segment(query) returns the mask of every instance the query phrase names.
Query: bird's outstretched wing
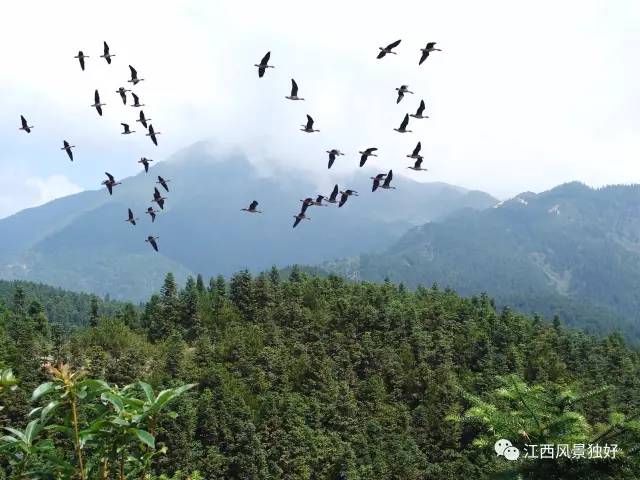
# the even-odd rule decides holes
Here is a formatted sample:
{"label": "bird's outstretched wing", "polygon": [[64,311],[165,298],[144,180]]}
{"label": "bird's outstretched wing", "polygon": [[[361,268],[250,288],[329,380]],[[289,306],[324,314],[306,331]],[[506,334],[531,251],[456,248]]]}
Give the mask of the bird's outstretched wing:
{"label": "bird's outstretched wing", "polygon": [[294,79],[291,79],[292,84],[291,95],[292,97],[296,97],[298,92],[298,86]]}
{"label": "bird's outstretched wing", "polygon": [[401,43],[401,39],[397,40],[398,41],[393,42],[386,47],[386,49],[390,50],[396,47]]}

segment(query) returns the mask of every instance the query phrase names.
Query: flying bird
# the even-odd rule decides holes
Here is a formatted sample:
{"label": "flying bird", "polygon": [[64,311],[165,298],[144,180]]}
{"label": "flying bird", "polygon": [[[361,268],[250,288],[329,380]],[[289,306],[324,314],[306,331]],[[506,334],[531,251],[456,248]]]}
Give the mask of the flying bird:
{"label": "flying bird", "polygon": [[81,49],[76,56],[73,58],[77,58],[79,61],[80,66],[83,71],[85,70],[85,58],[89,58],[89,56],[84,55]]}
{"label": "flying bird", "polygon": [[103,51],[104,53],[100,57],[105,59],[109,65],[110,63],[111,65],[111,58],[115,56],[114,54],[110,54],[109,51],[109,47],[106,41],[104,42],[103,43]]}
{"label": "flying bird", "polygon": [[145,157],[143,157],[136,163],[140,163],[144,166],[145,172],[146,173],[148,173],[149,167],[149,163],[153,161],[153,159],[149,159]]}
{"label": "flying bird", "polygon": [[270,52],[269,50],[264,56],[259,64],[254,64],[255,67],[258,67],[258,74],[260,78],[264,75],[266,69],[269,68],[275,68],[275,67],[271,65],[267,65],[270,58]]}
{"label": "flying bird", "polygon": [[339,188],[337,184],[336,184],[332,192],[327,200],[328,203],[335,204],[337,203],[337,196],[339,192]]}
{"label": "flying bird", "polygon": [[393,177],[393,173],[391,169],[386,176],[386,177],[383,184],[379,186],[381,187],[379,188],[386,189],[395,189],[395,187],[390,186],[390,182],[391,182]]}
{"label": "flying bird", "polygon": [[30,133],[32,128],[34,128],[34,126],[32,125],[28,125],[28,123],[24,116],[21,115],[21,127],[18,129],[27,132],[25,133]]}
{"label": "flying bird", "polygon": [[394,130],[400,133],[406,133],[413,132],[410,130],[405,129],[408,125],[409,119],[409,115],[405,113],[405,117],[401,123],[399,128],[394,128]]}
{"label": "flying bird", "polygon": [[421,165],[423,161],[423,158],[419,156],[416,160],[413,166],[406,167],[415,171],[427,171],[427,169],[426,168],[422,168]]}
{"label": "flying bird", "polygon": [[358,196],[358,192],[354,190],[348,189],[344,191],[339,192],[341,193],[341,198],[339,203],[338,206],[341,207],[345,204],[349,197],[350,196]]}
{"label": "flying bird", "polygon": [[152,224],[155,220],[157,211],[154,210],[153,207],[148,207],[145,213],[149,214],[152,220]]}
{"label": "flying bird", "polygon": [[106,172],[105,171],[105,175],[109,178],[101,183],[106,186],[108,190],[110,195],[112,195],[113,188],[117,185],[121,184],[121,182],[116,182],[114,178],[110,173]]}
{"label": "flying bird", "polygon": [[121,87],[115,92],[120,94],[123,104],[127,105],[126,104],[127,100],[126,96],[126,92],[131,92],[131,90],[127,89],[123,88],[125,87]]}
{"label": "flying bird", "polygon": [[156,135],[158,135],[162,133],[160,132],[155,132],[152,124],[149,124],[148,128],[148,132],[150,133],[145,134],[145,135],[150,137],[152,141],[156,147],[158,145]]}
{"label": "flying bird", "polygon": [[424,100],[421,100],[420,104],[415,114],[411,114],[410,116],[414,118],[419,119],[429,118],[428,116],[424,115],[423,114],[423,113],[425,109],[425,105]]}
{"label": "flying bird", "polygon": [[310,197],[308,197],[303,200],[299,200],[302,202],[301,213],[304,214],[309,206],[311,206],[315,204],[314,200]]}
{"label": "flying bird", "polygon": [[409,158],[416,159],[422,158],[419,154],[419,153],[421,149],[421,142],[418,142],[416,146],[410,155],[405,155]]}
{"label": "flying bird", "polygon": [[391,51],[400,44],[401,40],[398,40],[384,47],[379,47],[380,52],[378,53],[377,58],[379,59],[383,58],[386,54],[396,54],[396,52]]}
{"label": "flying bird", "polygon": [[136,220],[138,220],[138,218],[134,218],[134,216],[132,211],[129,207],[128,212],[128,217],[125,221],[129,222],[130,223],[135,226],[136,224]]}
{"label": "flying bird", "polygon": [[386,174],[382,173],[378,174],[374,177],[369,177],[373,180],[372,191],[373,192],[375,192],[379,186],[381,181],[383,181]]}
{"label": "flying bird", "polygon": [[157,203],[161,210],[163,210],[164,206],[164,202],[166,199],[166,197],[164,197],[160,194],[159,190],[155,187],[154,188],[154,197],[152,201],[153,202]]}
{"label": "flying bird", "polygon": [[304,98],[300,97],[298,97],[298,86],[294,79],[291,79],[292,86],[291,90],[291,94],[289,96],[285,96],[285,98],[296,101],[297,100],[305,100]]}
{"label": "flying bird", "polygon": [[141,81],[145,80],[141,78],[140,79],[138,78],[136,69],[130,65],[129,66],[131,75],[131,79],[127,81],[132,84],[135,85]]}
{"label": "flying bird", "polygon": [[313,129],[314,120],[311,116],[307,114],[307,121],[306,125],[300,125],[304,128],[300,129],[300,130],[304,132],[309,133],[319,132],[319,130],[317,130]]}
{"label": "flying bird", "polygon": [[341,152],[337,149],[332,149],[328,151],[325,152],[329,154],[328,170],[329,169],[330,169],[334,162],[337,156],[343,155],[345,154]]}
{"label": "flying bird", "polygon": [[322,203],[322,202],[327,198],[323,195],[318,194],[314,202],[314,205],[317,206],[328,206]]}
{"label": "flying bird", "polygon": [[422,54],[420,59],[419,61],[419,65],[421,65],[427,58],[432,51],[441,51],[440,49],[436,48],[435,47],[435,46],[437,42],[430,42],[428,43],[427,43],[425,48],[421,49]]}
{"label": "flying bird", "polygon": [[145,106],[144,104],[140,104],[139,102],[139,98],[136,94],[132,92],[131,94],[134,100],[134,104],[130,106],[137,108]]}
{"label": "flying bird", "polygon": [[158,248],[156,240],[160,237],[148,236],[146,240],[145,238],[145,242],[148,242],[156,252],[158,252]]}
{"label": "flying bird", "polygon": [[360,167],[364,166],[369,156],[378,156],[372,152],[379,150],[376,148],[371,147],[373,148],[368,148],[363,151],[359,151],[360,155],[361,153]]}
{"label": "flying bird", "polygon": [[301,220],[306,219],[306,220],[310,220],[310,217],[307,217],[305,213],[303,212],[301,212],[296,215],[294,215],[295,220],[293,225],[293,229],[294,228],[299,224]]}
{"label": "flying bird", "polygon": [[100,116],[102,116],[102,109],[101,107],[107,105],[105,104],[100,102],[100,96],[98,91],[96,88],[94,95],[94,104],[91,105],[91,107],[95,107]]}
{"label": "flying bird", "polygon": [[161,185],[168,193],[169,191],[169,189],[167,183],[171,181],[169,180],[165,180],[163,177],[159,176],[158,175],[158,180],[156,183]]}
{"label": "flying bird", "polygon": [[248,208],[244,208],[240,209],[249,213],[262,213],[262,211],[257,210],[258,202],[259,201],[253,200],[249,206]]}
{"label": "flying bird", "polygon": [[71,149],[75,147],[75,145],[70,145],[68,141],[67,140],[63,140],[63,146],[61,149],[61,150],[65,150],[71,161],[73,161],[73,154],[71,150]]}
{"label": "flying bird", "polygon": [[146,129],[148,126],[147,122],[152,120],[150,118],[146,118],[144,112],[141,110],[140,109],[139,115],[139,119],[136,121],[141,123]]}
{"label": "flying bird", "polygon": [[414,92],[408,90],[408,85],[401,85],[400,87],[396,89],[398,93],[397,102],[396,101],[397,105],[404,97],[404,94],[407,93],[413,94]]}
{"label": "flying bird", "polygon": [[125,123],[121,123],[121,126],[122,124],[124,131],[120,133],[124,135],[126,135],[131,134],[135,132],[135,130],[130,130],[130,129],[129,125]]}

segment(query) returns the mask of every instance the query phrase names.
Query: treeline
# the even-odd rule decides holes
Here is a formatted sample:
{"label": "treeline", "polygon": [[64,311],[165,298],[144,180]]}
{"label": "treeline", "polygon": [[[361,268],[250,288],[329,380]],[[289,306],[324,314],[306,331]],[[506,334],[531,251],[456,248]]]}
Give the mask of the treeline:
{"label": "treeline", "polygon": [[[464,299],[452,291],[420,287],[413,293],[395,284],[352,283],[336,276],[315,277],[293,268],[285,279],[277,269],[255,276],[243,271],[230,278],[190,279],[182,289],[169,274],[161,290],[141,309],[124,306],[113,315],[98,315],[89,327],[63,331],[50,325],[43,311],[30,307],[19,294],[0,314],[0,367],[11,367],[20,384],[0,413],[0,426],[24,426],[33,404],[29,399],[31,390],[49,378],[41,363],[63,361],[85,370],[88,376],[121,386],[143,380],[158,390],[191,383],[198,386],[175,401],[176,418],[163,418],[155,428],[156,448],[166,447],[166,454],[154,456],[151,468],[155,473],[195,472],[207,479],[445,479],[475,478],[614,479],[639,478],[640,354],[616,334],[600,339],[563,327],[558,318],[551,324],[496,307],[486,294]],[[492,443],[505,437],[524,452],[526,444],[565,443],[618,444],[616,459],[507,460],[496,456]],[[0,458],[0,466],[11,479],[10,466]]]}
{"label": "treeline", "polygon": [[18,290],[24,297],[27,304],[33,303],[44,309],[49,323],[67,326],[87,326],[92,313],[95,317],[97,311],[99,315],[112,316],[123,308],[124,303],[111,300],[108,296],[103,299],[91,294],[72,292],[40,283],[21,281],[8,281],[0,280],[0,304],[10,305]]}

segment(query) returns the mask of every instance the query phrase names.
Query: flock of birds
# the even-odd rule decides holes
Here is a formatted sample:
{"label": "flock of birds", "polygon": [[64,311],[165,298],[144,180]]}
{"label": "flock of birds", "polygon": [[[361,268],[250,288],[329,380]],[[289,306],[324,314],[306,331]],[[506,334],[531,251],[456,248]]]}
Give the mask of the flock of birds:
{"label": "flock of birds", "polygon": [[[351,189],[340,190],[337,183],[329,196],[317,195],[316,198],[308,197],[300,201],[302,205],[300,212],[294,216],[293,228],[299,225],[302,220],[310,220],[306,213],[309,206],[326,206],[330,204],[337,204],[339,208],[344,206],[350,196],[359,196],[358,192]],[[413,130],[408,130],[409,118],[421,119],[430,118],[423,113],[426,107],[422,99],[415,113],[405,115],[398,128],[393,128],[397,133],[409,133]],[[393,171],[389,169],[388,173],[379,173],[374,177],[370,177],[373,182],[372,187],[372,192],[380,189],[396,189],[391,184],[393,177]],[[408,168],[415,171],[425,171],[428,169],[422,167],[423,158],[420,153],[422,143],[418,142],[411,154],[406,156],[416,161]],[[275,68],[269,64],[271,52],[267,52],[259,63],[254,65],[258,70],[259,79],[263,77],[268,68]],[[384,47],[379,47],[378,60],[389,54],[398,55],[394,50],[402,41],[397,40]],[[420,49],[421,55],[418,63],[421,65],[433,51],[442,51],[435,47],[436,42],[428,42],[425,47]],[[369,157],[376,157],[377,147],[370,147],[358,152],[360,156],[360,167],[364,166]],[[298,95],[299,87],[295,80],[291,78],[291,93],[284,98],[294,101],[306,100]],[[306,133],[313,133],[321,131],[314,128],[314,119],[307,113],[307,124],[302,124],[300,130]],[[406,84],[396,88],[397,94],[396,104],[400,103],[406,94],[414,94]],[[332,167],[337,157],[345,154],[338,149],[334,148],[325,152],[329,155],[328,170]],[[254,199],[248,207],[240,210],[250,213],[263,213],[257,209],[259,203]]]}
{"label": "flock of birds", "polygon": [[[315,199],[311,197],[303,198],[300,212],[294,216],[293,229],[303,220],[310,220],[306,213],[309,206],[326,206],[333,203],[342,208],[350,196],[359,196],[358,192],[352,189],[340,190],[337,183],[329,196],[317,195]],[[116,90],[125,106],[128,100],[127,93],[131,95],[133,101],[132,108],[140,108],[137,120],[146,131],[145,135],[149,137],[154,145],[158,145],[157,136],[162,133],[155,131],[150,119],[145,116],[139,96],[131,90],[124,87],[120,87]],[[379,189],[396,189],[391,184],[393,177],[393,171],[389,169],[388,173],[380,173],[372,178],[372,193]],[[393,129],[401,134],[412,132],[407,129],[410,117],[417,119],[430,118],[424,114],[425,105],[422,99],[415,114],[406,114],[398,128]],[[416,161],[407,168],[417,171],[427,171],[422,166],[423,158],[420,153],[422,143],[418,142],[411,154],[406,156]],[[398,40],[384,47],[379,47],[377,58],[381,59],[389,54],[398,54],[394,50],[402,41]],[[254,66],[258,68],[259,79],[263,77],[267,69],[275,67],[269,64],[270,52],[267,52],[259,63]],[[369,157],[376,157],[377,147],[370,147],[358,152],[360,156],[360,167],[364,166]],[[101,182],[112,196],[114,187],[120,184],[110,172],[105,172],[107,179]],[[429,42],[421,51],[419,66],[427,59],[431,52],[441,50],[435,47],[436,42]],[[155,185],[152,201],[162,210],[167,199]],[[292,101],[305,101],[298,94],[299,88],[296,81],[292,78],[290,95],[284,97]],[[94,108],[101,117],[103,113],[102,107],[107,105],[101,101],[99,92],[96,88],[94,95],[94,102],[90,107]],[[332,167],[337,157],[346,155],[339,150],[334,148],[326,151],[328,155],[328,169]],[[126,81],[134,87],[143,81],[133,66],[129,65],[130,79]],[[406,94],[414,94],[406,84],[396,88],[397,94],[396,103],[400,103]],[[315,133],[320,131],[314,128],[314,119],[307,114],[307,121],[300,130],[306,133]],[[108,44],[104,41],[102,58],[110,65],[115,54],[111,54]],[[71,161],[75,160],[72,149],[76,147],[65,139],[61,150],[65,151]],[[250,213],[262,213],[258,208],[259,202],[254,199],[248,207],[240,210]],[[87,56],[81,51],[74,57],[78,60],[81,70],[85,70]],[[20,130],[30,133],[33,127],[22,114]],[[168,179],[158,176],[156,182],[165,192],[169,192]],[[157,236],[149,235],[145,240],[157,253],[158,249]],[[135,226],[138,219],[129,207],[126,222]],[[138,162],[143,166],[145,173],[149,171],[150,158],[142,157]],[[154,223],[158,212],[151,206],[145,211]],[[127,123],[121,123],[123,129],[122,134],[127,135],[135,133]]]}

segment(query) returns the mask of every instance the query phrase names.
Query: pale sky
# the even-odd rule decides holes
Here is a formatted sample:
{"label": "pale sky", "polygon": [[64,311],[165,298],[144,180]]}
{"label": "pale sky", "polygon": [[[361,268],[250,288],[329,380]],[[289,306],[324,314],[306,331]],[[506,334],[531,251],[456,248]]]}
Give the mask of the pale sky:
{"label": "pale sky", "polygon": [[[266,1],[66,1],[34,0],[27,2],[4,2],[0,19],[1,68],[0,73],[0,217],[81,190],[99,188],[105,169],[121,178],[138,173],[141,155],[160,160],[199,140],[213,140],[221,150],[242,149],[262,169],[284,164],[308,171],[320,181],[357,170],[358,149],[374,145],[381,150],[375,165],[426,180],[447,182],[505,198],[526,190],[539,191],[576,179],[593,186],[614,183],[638,183],[640,175],[640,70],[637,65],[640,48],[640,3],[631,1],[404,1],[397,4],[331,0],[318,2]],[[134,88],[157,131],[163,132],[156,148],[140,132],[136,109],[123,105],[114,90],[127,84],[131,63],[146,80]],[[406,169],[406,156],[420,139],[429,172],[421,176]],[[430,119],[410,121],[411,134],[394,133],[405,113],[414,111],[424,98]],[[325,151],[334,146],[348,153],[327,173]],[[377,61],[378,47],[402,38],[396,54]],[[260,80],[254,66],[269,49],[273,66]],[[432,40],[444,51],[434,53],[418,67],[419,50]],[[298,131],[309,112],[322,132],[310,136]],[[298,82],[304,102],[286,101],[292,76]],[[102,118],[90,107],[96,87],[106,104]],[[394,88],[407,83],[414,92],[396,106]],[[64,138],[77,146],[73,164],[60,149]],[[115,55],[111,66],[99,58],[105,39]],[[20,113],[36,126],[30,135],[18,130]],[[120,121],[127,121],[139,132],[127,137],[120,135]],[[81,49],[89,56],[85,73],[73,57]]]}

